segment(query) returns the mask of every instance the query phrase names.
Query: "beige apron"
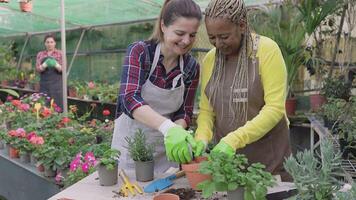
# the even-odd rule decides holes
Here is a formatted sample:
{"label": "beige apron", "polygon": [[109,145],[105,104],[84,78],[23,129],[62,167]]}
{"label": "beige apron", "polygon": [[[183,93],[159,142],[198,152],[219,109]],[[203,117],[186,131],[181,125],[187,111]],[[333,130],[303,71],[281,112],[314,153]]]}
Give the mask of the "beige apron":
{"label": "beige apron", "polygon": [[[155,143],[156,145],[154,157],[155,168],[155,172],[160,173],[165,172],[170,167],[178,167],[178,164],[167,161],[164,144],[164,137],[160,132],[147,126],[140,122],[131,118],[124,113],[122,113],[115,121],[115,125],[112,143],[112,148],[118,149],[121,153],[119,167],[126,169],[130,169],[134,168],[134,162],[131,158],[126,148],[127,144],[125,140],[126,136],[132,137],[137,129],[142,129],[146,135],[149,143]],[[180,66],[181,74],[174,78],[172,89],[164,89],[157,86],[152,83],[149,78],[155,69],[157,65],[160,54],[160,44],[158,44],[156,48],[154,58],[149,75],[141,90],[141,94],[143,98],[153,110],[170,119],[172,114],[176,112],[180,108],[183,103],[184,93],[183,71],[184,65],[182,56],[180,56],[179,64]],[[180,87],[176,87],[180,78],[181,83]]]}
{"label": "beige apron", "polygon": [[[281,174],[282,180],[287,181],[291,180],[290,176],[285,171],[283,167],[284,159],[291,154],[289,139],[289,132],[286,119],[283,117],[279,123],[261,139],[245,146],[245,148],[239,149],[238,148],[237,153],[244,154],[246,155],[250,163],[260,162],[266,165],[266,169],[273,174]],[[245,125],[246,120],[242,119],[238,119],[232,120],[233,116],[229,110],[229,99],[231,88],[231,84],[236,70],[230,67],[225,69],[224,74],[225,77],[218,88],[223,88],[223,90],[219,90],[219,96],[225,98],[216,98],[216,102],[212,102],[213,108],[216,115],[214,140],[217,142],[229,133]],[[247,120],[250,120],[257,116],[262,108],[265,104],[264,99],[264,93],[259,73],[259,67],[258,58],[256,58],[258,47],[259,36],[255,37],[252,56],[249,60],[248,73],[249,79]],[[209,96],[210,81],[205,89],[205,93]],[[233,92],[241,92],[235,89]]]}

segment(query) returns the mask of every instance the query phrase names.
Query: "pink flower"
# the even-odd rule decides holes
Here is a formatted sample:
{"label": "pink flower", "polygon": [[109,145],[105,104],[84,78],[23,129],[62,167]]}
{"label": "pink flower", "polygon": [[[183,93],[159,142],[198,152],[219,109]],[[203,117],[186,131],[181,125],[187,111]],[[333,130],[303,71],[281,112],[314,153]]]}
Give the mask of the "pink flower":
{"label": "pink flower", "polygon": [[30,105],[25,103],[26,104],[21,104],[20,107],[21,110],[25,112],[26,112],[30,109]]}
{"label": "pink flower", "polygon": [[60,183],[64,177],[60,174],[62,173],[60,172],[56,175],[55,179],[56,183]]}
{"label": "pink flower", "polygon": [[94,89],[95,87],[95,83],[91,81],[88,83],[89,90],[90,89]]}
{"label": "pink flower", "polygon": [[82,170],[84,173],[88,173],[90,166],[88,162],[86,162],[82,164]]}
{"label": "pink flower", "polygon": [[44,140],[43,137],[37,136],[32,136],[29,141],[31,142],[29,143],[36,145],[40,145],[44,144]]}
{"label": "pink flower", "polygon": [[22,138],[26,137],[26,132],[23,128],[19,128],[16,130],[17,136],[18,137],[22,137]]}
{"label": "pink flower", "polygon": [[43,137],[36,137],[37,141],[36,139],[36,144],[40,145],[44,144],[44,140]]}
{"label": "pink flower", "polygon": [[70,171],[75,171],[80,165],[81,164],[81,160],[76,158],[72,160],[70,164]]}
{"label": "pink flower", "polygon": [[82,152],[79,152],[75,157],[75,159],[80,160],[81,160],[82,154]]}
{"label": "pink flower", "polygon": [[28,140],[30,141],[31,139],[32,138],[37,136],[35,132],[30,132],[29,134],[28,132],[27,139]]}
{"label": "pink flower", "polygon": [[85,161],[90,163],[92,166],[95,165],[96,161],[95,157],[93,153],[94,152],[87,152],[85,155],[84,159]]}
{"label": "pink flower", "polygon": [[13,100],[13,97],[9,95],[9,97],[8,95],[6,100],[9,101]]}

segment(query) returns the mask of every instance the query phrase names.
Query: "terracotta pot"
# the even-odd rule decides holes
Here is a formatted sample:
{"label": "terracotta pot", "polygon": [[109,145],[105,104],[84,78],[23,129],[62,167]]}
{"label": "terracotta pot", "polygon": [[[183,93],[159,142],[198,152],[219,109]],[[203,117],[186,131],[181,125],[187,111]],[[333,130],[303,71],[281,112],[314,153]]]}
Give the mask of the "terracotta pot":
{"label": "terracotta pot", "polygon": [[296,98],[292,97],[294,98],[288,98],[285,103],[285,107],[287,115],[288,116],[293,116],[295,115],[296,107],[296,102],[297,104]]}
{"label": "terracotta pot", "polygon": [[44,168],[43,164],[39,164],[41,165],[37,165],[37,170],[40,172],[44,172],[45,168]]}
{"label": "terracotta pot", "polygon": [[75,88],[69,87],[68,91],[68,95],[71,97],[77,97],[77,92]]}
{"label": "terracotta pot", "polygon": [[208,159],[205,157],[197,157],[195,160],[188,164],[182,164],[182,168],[185,172],[189,183],[192,189],[197,190],[197,184],[209,179],[211,179],[211,176],[209,175],[199,173],[199,168],[200,162],[206,161]]}
{"label": "terracotta pot", "polygon": [[30,2],[19,2],[20,8],[21,11],[26,12],[31,12],[32,10],[32,1],[28,1]]}
{"label": "terracotta pot", "polygon": [[310,104],[312,111],[316,112],[317,111],[321,108],[322,105],[326,102],[326,98],[323,96],[319,94],[314,94],[310,95]]}
{"label": "terracotta pot", "polygon": [[8,80],[2,80],[1,83],[1,85],[6,86],[8,86],[9,82],[8,84]]}
{"label": "terracotta pot", "polygon": [[178,200],[180,199],[178,195],[166,193],[162,193],[162,194],[157,195],[153,197],[153,200]]}
{"label": "terracotta pot", "polygon": [[19,158],[19,150],[11,146],[9,148],[9,157],[12,158]]}

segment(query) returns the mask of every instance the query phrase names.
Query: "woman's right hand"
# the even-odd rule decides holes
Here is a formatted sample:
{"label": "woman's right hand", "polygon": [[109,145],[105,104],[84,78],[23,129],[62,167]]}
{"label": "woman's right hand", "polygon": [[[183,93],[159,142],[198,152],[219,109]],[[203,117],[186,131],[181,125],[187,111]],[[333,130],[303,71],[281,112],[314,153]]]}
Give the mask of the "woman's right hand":
{"label": "woman's right hand", "polygon": [[168,129],[167,133],[164,138],[165,150],[166,148],[166,154],[168,158],[168,160],[180,163],[187,163],[191,161],[192,159],[192,149],[196,149],[196,143],[192,135],[186,130],[180,126],[176,126],[169,129]]}

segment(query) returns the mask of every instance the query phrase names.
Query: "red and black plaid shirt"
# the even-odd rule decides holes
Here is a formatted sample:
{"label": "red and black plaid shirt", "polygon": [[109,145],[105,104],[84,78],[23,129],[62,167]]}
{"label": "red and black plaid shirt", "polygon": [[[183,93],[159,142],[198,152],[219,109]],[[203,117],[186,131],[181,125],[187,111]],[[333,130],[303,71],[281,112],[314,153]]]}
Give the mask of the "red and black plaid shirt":
{"label": "red and black plaid shirt", "polygon": [[[118,99],[116,117],[119,117],[123,112],[132,118],[132,111],[143,105],[148,105],[148,103],[142,98],[141,93],[142,86],[148,77],[153,60],[155,51],[157,44],[149,41],[138,41],[129,46],[122,66],[121,81]],[[199,81],[199,63],[189,54],[185,54],[183,57],[184,62],[183,79],[185,86],[184,97],[184,101],[179,110],[174,113],[171,119],[173,121],[180,119],[184,119],[189,126],[193,111],[193,107],[195,94]],[[162,63],[163,59],[163,55],[160,56],[157,66],[150,77],[150,81],[155,85],[161,88],[169,89],[172,88],[172,83],[174,78],[181,73],[180,68],[178,63],[176,67],[166,74],[166,71]],[[180,86],[180,80],[177,86]]]}
{"label": "red and black plaid shirt", "polygon": [[54,49],[49,55],[49,51],[45,50],[46,51],[41,51],[37,54],[36,61],[36,67],[37,67],[42,64],[42,60],[47,57],[51,57],[55,58],[57,62],[61,65],[62,65],[62,54],[60,50]]}

